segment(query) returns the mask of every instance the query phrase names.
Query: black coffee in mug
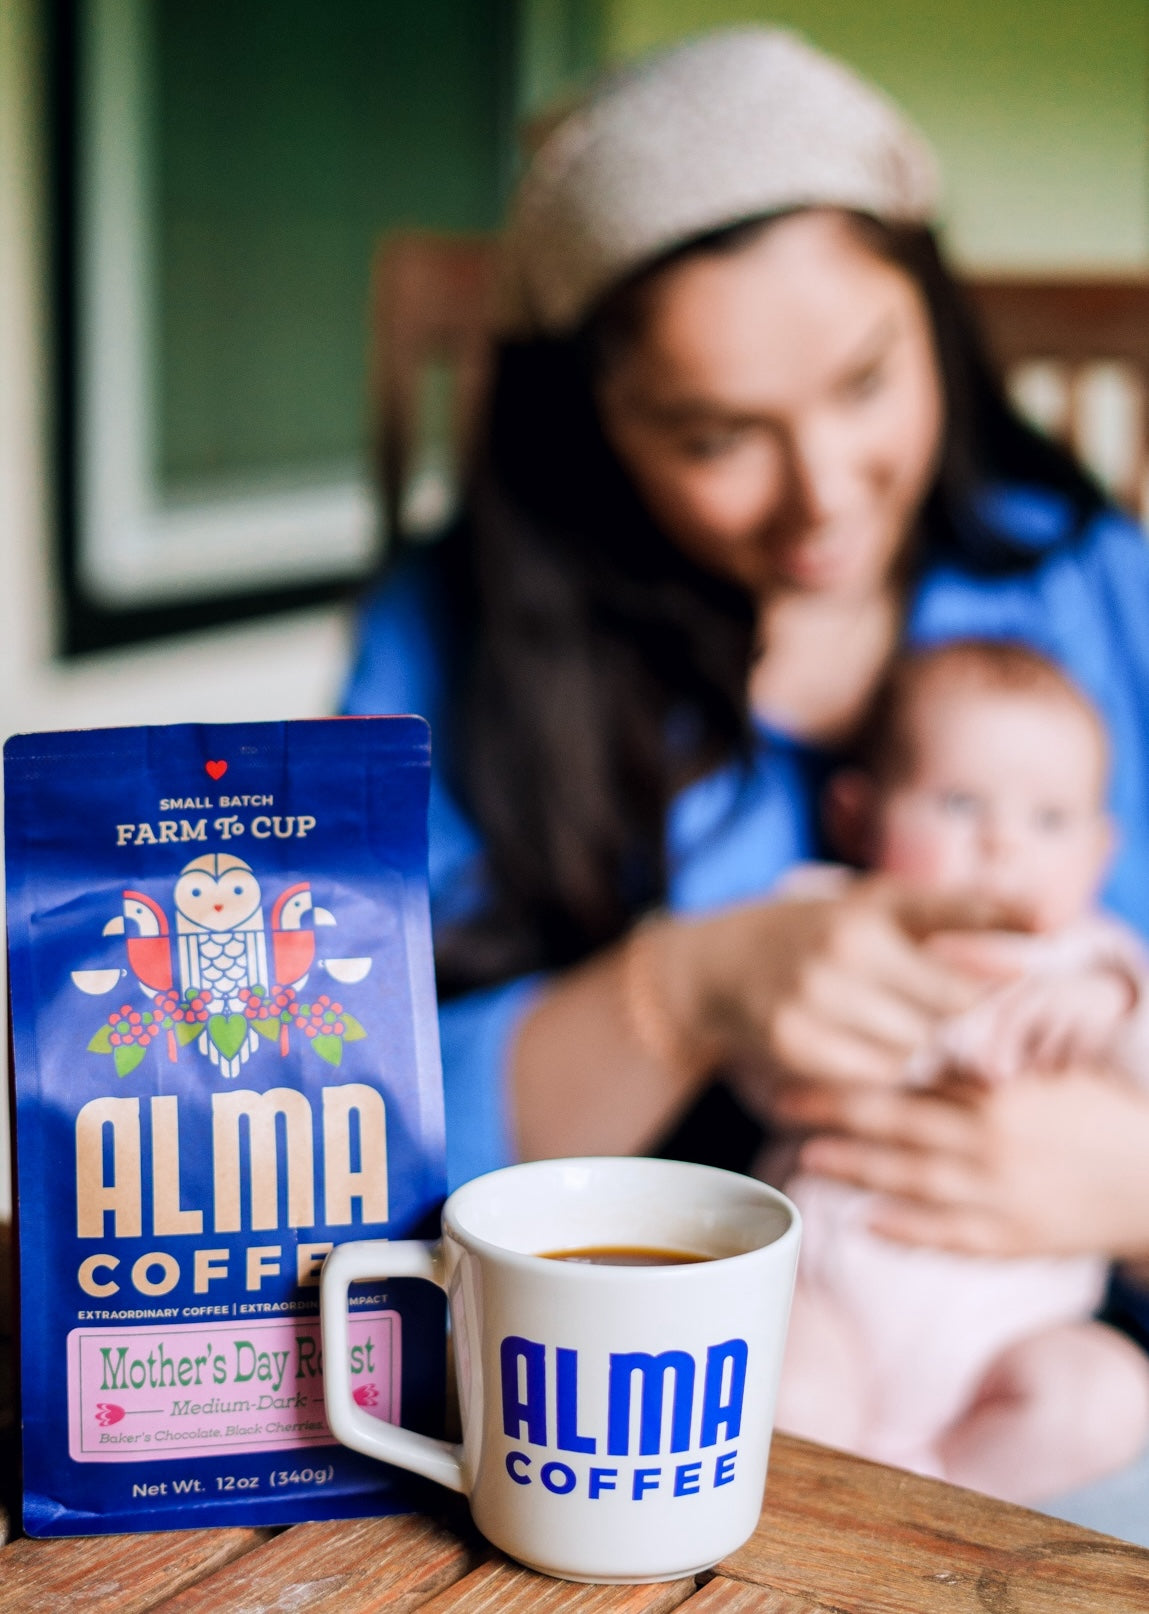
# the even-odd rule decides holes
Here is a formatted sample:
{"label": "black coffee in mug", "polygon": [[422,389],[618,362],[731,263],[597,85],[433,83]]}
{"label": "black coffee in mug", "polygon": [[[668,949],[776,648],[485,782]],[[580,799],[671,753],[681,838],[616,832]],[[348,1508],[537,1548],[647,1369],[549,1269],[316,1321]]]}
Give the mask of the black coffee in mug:
{"label": "black coffee in mug", "polygon": [[713,1257],[692,1252],[648,1247],[629,1247],[592,1246],[567,1250],[543,1252],[545,1259],[590,1265],[628,1267],[644,1267],[675,1266],[710,1261]]}

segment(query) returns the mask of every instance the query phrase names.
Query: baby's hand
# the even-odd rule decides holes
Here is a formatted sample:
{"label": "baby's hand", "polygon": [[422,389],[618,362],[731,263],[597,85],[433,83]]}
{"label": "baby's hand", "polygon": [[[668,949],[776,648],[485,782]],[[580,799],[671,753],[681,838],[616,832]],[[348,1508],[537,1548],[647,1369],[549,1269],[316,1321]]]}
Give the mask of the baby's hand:
{"label": "baby's hand", "polygon": [[1137,991],[1130,977],[1117,967],[1099,967],[1088,971],[1032,977],[1012,983],[973,1011],[965,1035],[958,1026],[953,1053],[958,1064],[992,1082],[1007,1080],[1025,1071],[1051,1072],[1103,1059],[1112,1046],[1115,1035],[1136,1002]]}

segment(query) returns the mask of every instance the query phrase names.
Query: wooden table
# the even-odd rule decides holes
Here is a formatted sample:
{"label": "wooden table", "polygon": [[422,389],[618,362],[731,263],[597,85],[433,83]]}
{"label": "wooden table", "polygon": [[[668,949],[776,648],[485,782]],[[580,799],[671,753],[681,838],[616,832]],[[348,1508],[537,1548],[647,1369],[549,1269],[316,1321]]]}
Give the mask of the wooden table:
{"label": "wooden table", "polygon": [[967,1614],[1144,1614],[1149,1608],[1149,1552],[1032,1512],[785,1437],[775,1436],[765,1510],[754,1538],[707,1576],[660,1585],[623,1587],[584,1586],[548,1579],[516,1566],[485,1545],[460,1511],[438,1520],[417,1516],[299,1525],[283,1531],[228,1529],[39,1541],[16,1539],[0,1550],[0,1614],[224,1614],[372,1614],[378,1610],[437,1614],[656,1614],[685,1607],[685,1614]]}

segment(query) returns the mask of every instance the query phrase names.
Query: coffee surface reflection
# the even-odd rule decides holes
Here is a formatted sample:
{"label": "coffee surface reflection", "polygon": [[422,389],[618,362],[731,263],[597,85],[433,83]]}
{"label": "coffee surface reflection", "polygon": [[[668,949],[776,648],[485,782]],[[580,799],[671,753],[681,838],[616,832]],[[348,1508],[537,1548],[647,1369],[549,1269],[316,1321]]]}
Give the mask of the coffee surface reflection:
{"label": "coffee surface reflection", "polygon": [[621,1247],[597,1246],[539,1253],[548,1259],[578,1264],[629,1267],[655,1267],[685,1265],[709,1261],[714,1258],[707,1255],[677,1250],[645,1247]]}

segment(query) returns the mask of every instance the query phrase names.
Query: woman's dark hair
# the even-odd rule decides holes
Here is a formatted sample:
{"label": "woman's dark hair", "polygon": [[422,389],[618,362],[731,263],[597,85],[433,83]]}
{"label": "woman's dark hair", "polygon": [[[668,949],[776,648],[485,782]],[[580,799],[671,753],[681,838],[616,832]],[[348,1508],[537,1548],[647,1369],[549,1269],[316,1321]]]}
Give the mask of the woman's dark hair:
{"label": "woman's dark hair", "polygon": [[[665,824],[670,799],[684,783],[723,761],[748,758],[753,740],[746,692],[754,647],[754,608],[745,591],[690,560],[660,532],[603,436],[594,399],[594,384],[604,365],[641,330],[646,287],[660,270],[691,255],[736,252],[771,222],[757,218],[690,242],[612,291],[572,339],[505,344],[498,352],[487,412],[460,519],[434,552],[447,610],[451,785],[479,830],[485,848],[482,899],[474,914],[438,930],[439,987],[444,996],[529,971],[570,965],[620,936],[638,913],[666,895]],[[983,571],[1032,565],[1032,558],[979,520],[976,494],[993,482],[1033,484],[1062,493],[1080,526],[1103,502],[1095,487],[1067,454],[1026,425],[1010,406],[987,358],[970,312],[928,229],[892,226],[850,215],[865,244],[913,278],[929,307],[943,388],[947,423],[938,468],[910,547],[911,564],[949,550]]]}

